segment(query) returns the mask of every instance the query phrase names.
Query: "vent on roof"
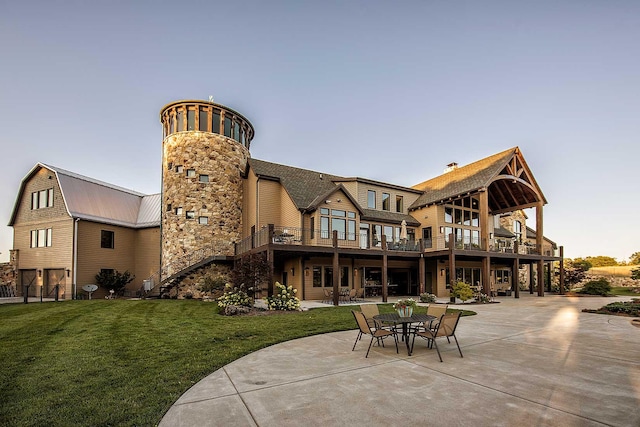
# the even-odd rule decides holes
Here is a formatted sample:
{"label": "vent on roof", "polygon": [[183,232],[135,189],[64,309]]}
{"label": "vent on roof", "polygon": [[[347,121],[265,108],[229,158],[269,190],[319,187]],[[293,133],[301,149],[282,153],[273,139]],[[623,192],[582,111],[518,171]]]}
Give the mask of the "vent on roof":
{"label": "vent on roof", "polygon": [[458,164],[455,162],[451,162],[453,163],[448,164],[444,171],[444,173],[447,173],[457,169],[458,168]]}

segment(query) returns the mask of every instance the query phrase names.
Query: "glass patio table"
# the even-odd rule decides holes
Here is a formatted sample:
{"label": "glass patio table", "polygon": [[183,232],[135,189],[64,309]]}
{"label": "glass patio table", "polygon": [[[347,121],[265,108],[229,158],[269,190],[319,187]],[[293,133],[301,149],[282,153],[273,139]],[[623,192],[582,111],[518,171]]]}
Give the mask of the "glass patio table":
{"label": "glass patio table", "polygon": [[395,313],[384,313],[373,316],[373,319],[382,323],[402,324],[402,338],[405,342],[408,355],[411,356],[411,350],[409,340],[409,325],[412,323],[419,323],[430,322],[437,319],[435,316],[419,313],[415,313],[407,317],[402,317]]}

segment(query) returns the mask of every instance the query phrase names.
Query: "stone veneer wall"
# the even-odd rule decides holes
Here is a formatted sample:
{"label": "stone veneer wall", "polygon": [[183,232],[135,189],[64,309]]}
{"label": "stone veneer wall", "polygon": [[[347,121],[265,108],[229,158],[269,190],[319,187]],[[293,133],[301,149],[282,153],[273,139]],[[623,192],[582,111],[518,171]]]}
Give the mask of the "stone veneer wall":
{"label": "stone veneer wall", "polygon": [[[247,149],[238,142],[218,134],[198,131],[187,131],[173,134],[165,139],[163,145],[162,263],[169,275],[179,270],[181,260],[199,250],[204,254],[217,255],[234,255],[233,243],[240,241],[242,228],[242,199],[243,195],[242,174],[245,170],[249,153]],[[208,175],[210,181],[206,183],[199,182],[199,175]],[[195,169],[195,177],[186,177],[187,169]],[[186,211],[194,211],[195,219],[186,219]],[[208,217],[208,224],[199,224],[199,217]],[[182,208],[182,214],[175,214],[175,208]],[[177,166],[182,166],[182,172],[175,171]]]}
{"label": "stone veneer wall", "polygon": [[224,290],[212,293],[203,292],[202,287],[204,281],[207,277],[214,278],[223,276],[228,282],[232,266],[231,264],[214,263],[207,266],[199,268],[181,280],[179,284],[171,289],[168,294],[168,298],[186,299],[184,298],[203,299],[208,299],[215,298],[221,295]]}

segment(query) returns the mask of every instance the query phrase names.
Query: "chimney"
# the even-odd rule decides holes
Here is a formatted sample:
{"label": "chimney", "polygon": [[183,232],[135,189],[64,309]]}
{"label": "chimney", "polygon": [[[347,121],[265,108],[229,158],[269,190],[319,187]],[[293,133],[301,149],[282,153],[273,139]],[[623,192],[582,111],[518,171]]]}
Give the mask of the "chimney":
{"label": "chimney", "polygon": [[457,169],[458,168],[458,164],[455,162],[451,162],[453,163],[448,164],[444,171],[444,173],[447,173]]}

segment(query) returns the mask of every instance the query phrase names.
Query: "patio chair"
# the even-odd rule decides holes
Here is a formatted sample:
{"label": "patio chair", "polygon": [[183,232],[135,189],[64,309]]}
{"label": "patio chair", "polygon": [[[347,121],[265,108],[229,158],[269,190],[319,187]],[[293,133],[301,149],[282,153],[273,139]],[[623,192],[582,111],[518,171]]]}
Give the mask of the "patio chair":
{"label": "patio chair", "polygon": [[350,302],[356,302],[357,300],[357,293],[356,289],[352,289],[349,291],[348,300]]}
{"label": "patio chair", "polygon": [[440,361],[443,362],[437,342],[437,338],[442,337],[454,337],[457,346],[461,357],[463,357],[459,344],[455,335],[455,331],[460,318],[461,313],[460,311],[452,313],[446,313],[441,316],[440,320],[435,329],[426,329],[423,331],[416,331],[414,334],[411,346],[411,353],[413,353],[413,349],[415,342],[415,337],[418,336],[427,340],[429,345],[435,345]]}
{"label": "patio chair", "polygon": [[396,348],[396,352],[398,353],[398,343],[397,334],[394,330],[380,329],[371,330],[365,316],[362,312],[352,310],[352,313],[358,325],[359,329],[358,337],[356,339],[352,351],[354,351],[358,341],[361,339],[362,335],[366,334],[371,335],[371,338],[365,358],[367,358],[374,339],[377,339],[379,344],[381,344],[384,348],[384,339],[390,336],[393,336]]}
{"label": "patio chair", "polygon": [[377,304],[363,304],[359,306],[362,313],[365,317],[369,326],[374,328],[378,328],[377,322],[372,318],[379,314],[379,309]]}
{"label": "patio chair", "polygon": [[440,318],[445,314],[449,304],[441,305],[430,304],[427,308],[426,314],[434,317],[437,319],[428,320],[416,326],[411,332],[416,332],[427,329],[434,329],[439,321]]}
{"label": "patio chair", "polygon": [[327,288],[323,289],[324,295],[323,303],[331,303],[332,298],[332,294],[331,293]]}

